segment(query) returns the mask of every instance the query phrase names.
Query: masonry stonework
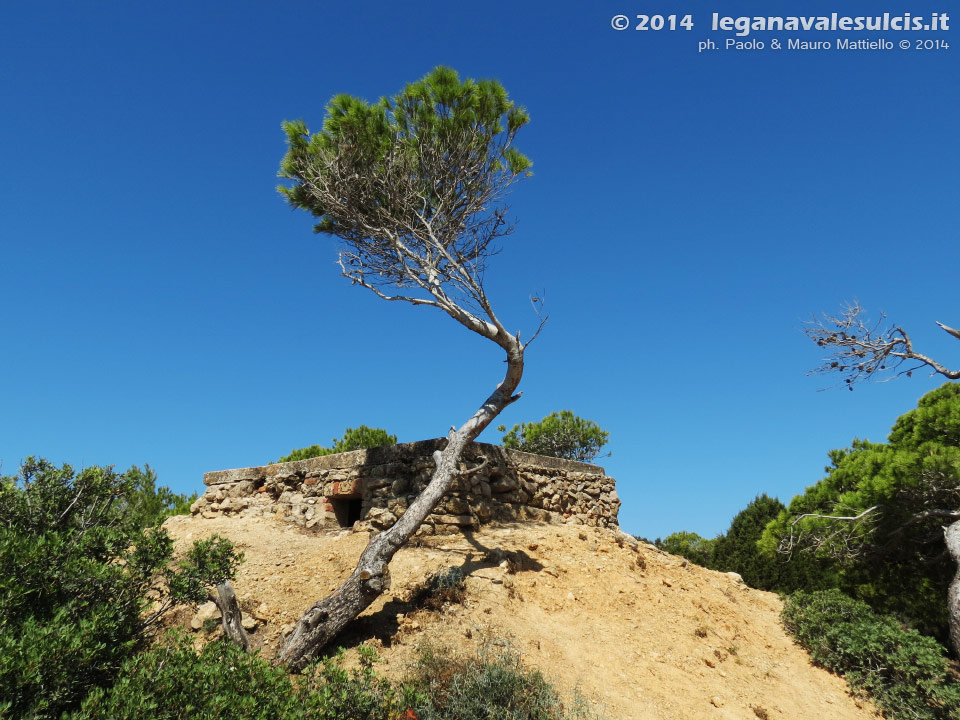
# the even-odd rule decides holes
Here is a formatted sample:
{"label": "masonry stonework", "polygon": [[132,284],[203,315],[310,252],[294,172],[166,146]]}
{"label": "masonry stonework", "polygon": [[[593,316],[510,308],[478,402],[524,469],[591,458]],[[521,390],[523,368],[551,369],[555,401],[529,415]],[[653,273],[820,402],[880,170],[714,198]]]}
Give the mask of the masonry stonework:
{"label": "masonry stonework", "polygon": [[[445,438],[354,451],[287,463],[206,473],[203,480],[208,489],[191,507],[191,513],[204,515],[270,516],[309,529],[323,530],[341,527],[379,531],[394,524],[430,480],[434,466],[433,453],[446,445]],[[619,503],[614,481],[598,466],[522,452],[475,442],[465,449],[460,464],[461,475],[421,528],[421,534],[448,534],[493,521],[526,520],[617,528]]]}

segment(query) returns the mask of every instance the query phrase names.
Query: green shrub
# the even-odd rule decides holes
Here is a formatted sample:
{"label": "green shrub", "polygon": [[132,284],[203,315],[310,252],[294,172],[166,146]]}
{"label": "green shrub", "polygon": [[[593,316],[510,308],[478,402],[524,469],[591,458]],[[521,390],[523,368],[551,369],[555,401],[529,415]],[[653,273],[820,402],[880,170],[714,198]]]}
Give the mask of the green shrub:
{"label": "green shrub", "polygon": [[326,658],[320,663],[307,671],[305,684],[300,688],[300,701],[297,713],[291,716],[291,720],[303,718],[316,718],[320,720],[395,720],[407,708],[420,700],[411,688],[396,687],[375,672],[372,666],[377,659],[376,651],[362,644],[358,649],[359,667],[348,671],[341,666],[344,655],[342,648],[335,656]]}
{"label": "green shrub", "polygon": [[950,681],[943,648],[933,639],[901,626],[894,617],[876,614],[864,603],[846,596],[837,589],[810,593],[799,591],[788,597],[782,615],[784,625],[819,664],[844,675],[851,685],[868,693],[874,701],[889,717],[922,720],[937,720],[960,717],[960,685]]}
{"label": "green shrub", "polygon": [[706,539],[696,533],[687,531],[679,531],[671,534],[662,539],[658,538],[653,543],[660,549],[672,554],[681,556],[698,565],[705,567],[711,567],[713,554],[717,543],[717,539]]}
{"label": "green shrub", "polygon": [[[516,424],[502,439],[504,447],[532,453],[589,463],[597,457],[602,447],[608,442],[609,432],[602,429],[595,422],[581,418],[568,409],[550,414],[538,422]],[[506,431],[505,426],[499,426],[498,431]]]}
{"label": "green shrub", "polygon": [[142,527],[150,527],[161,524],[169,516],[189,514],[189,507],[198,498],[196,493],[189,495],[174,493],[166,486],[156,486],[157,474],[149,465],[145,465],[143,470],[136,466],[131,467],[124,475],[132,482],[132,489],[125,512]]}
{"label": "green shrub", "polygon": [[425,645],[422,649],[408,686],[421,697],[415,708],[418,720],[568,720],[591,717],[589,709],[580,700],[571,708],[566,708],[552,687],[538,671],[525,668],[517,656],[506,648],[487,647],[476,656],[463,656]]}
{"label": "green shrub", "polygon": [[[139,514],[125,512],[134,496],[133,481],[106,468],[92,467],[77,474],[68,466],[58,469],[43,460],[27,459],[18,476],[0,479],[0,697],[7,702],[6,713],[19,718],[55,717],[79,701],[90,687],[109,682],[121,663],[133,652],[140,637],[142,599],[157,563],[168,557],[173,544],[158,531],[142,537]],[[137,552],[127,549],[136,542]]]}
{"label": "green shrub", "polygon": [[361,647],[359,668],[348,671],[342,668],[343,652],[307,670],[295,683],[284,669],[273,665],[256,654],[244,652],[239,646],[223,641],[208,643],[199,654],[193,649],[189,637],[182,633],[171,633],[165,641],[127,663],[116,685],[92,693],[72,720],[219,720],[223,718],[277,720],[395,720],[406,707],[407,698],[372,670],[375,651]]}
{"label": "green shrub", "polygon": [[[92,467],[77,473],[68,465],[58,468],[41,459],[28,458],[17,476],[0,478],[0,717],[33,720],[56,718],[77,706],[91,689],[112,684],[120,667],[145,643],[147,627],[172,605],[204,597],[208,562],[197,573],[188,568],[170,566],[173,544],[165,532],[157,528],[142,529],[147,516],[158,517],[142,503],[145,487],[141,471],[119,475],[110,468]],[[232,545],[217,538],[208,549],[221,565],[232,555]],[[154,615],[146,619],[143,612],[152,601],[160,603]],[[172,592],[160,591],[166,584]]]}
{"label": "green shrub", "polygon": [[429,576],[425,582],[416,588],[412,594],[412,600],[415,604],[433,609],[439,609],[445,603],[461,603],[466,595],[466,586],[465,577],[462,569],[458,567],[446,567],[438,570]]}
{"label": "green shrub", "polygon": [[99,689],[90,694],[73,720],[93,720],[98,718],[150,720],[224,718],[258,718],[283,717],[295,704],[295,690],[286,672],[272,666],[255,655],[246,653],[237,645],[221,641],[209,643],[198,655],[185,634],[174,634],[170,639],[133,658],[124,666],[117,682],[107,689]]}
{"label": "green shrub", "polygon": [[378,447],[384,445],[394,445],[397,441],[397,437],[380,428],[372,428],[362,425],[357,428],[346,428],[342,438],[333,438],[332,447],[328,448],[318,445],[292,450],[290,454],[280,458],[277,462],[290,462],[360,449]]}

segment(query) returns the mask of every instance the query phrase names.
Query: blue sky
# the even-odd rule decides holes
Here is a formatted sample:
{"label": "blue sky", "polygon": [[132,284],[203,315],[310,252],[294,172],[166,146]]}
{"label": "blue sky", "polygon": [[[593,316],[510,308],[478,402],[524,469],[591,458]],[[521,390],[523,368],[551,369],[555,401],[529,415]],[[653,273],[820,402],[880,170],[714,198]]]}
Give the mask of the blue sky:
{"label": "blue sky", "polygon": [[[489,289],[502,320],[529,333],[537,324],[528,297],[544,296],[551,321],[528,351],[523,398],[501,416],[507,426],[568,408],[610,430],[612,455],[601,462],[618,483],[623,529],[652,538],[685,528],[712,537],[759,492],[788,499],[821,478],[827,451],[862,436],[881,441],[896,418],[939,382],[923,373],[891,383],[817,392],[832,381],[805,375],[820,357],[801,331],[804,319],[854,299],[910,329],[917,347],[957,367],[960,350],[933,322],[958,325],[958,44],[941,51],[727,51],[722,46],[735,33],[710,30],[711,15],[930,13],[951,10],[928,0],[876,2],[688,3],[693,31],[613,31],[610,18],[658,9],[630,2],[494,2],[482,3],[225,3],[63,2],[7,4],[0,12],[0,338],[0,462],[8,475],[31,453],[76,465],[149,463],[178,492],[200,491],[204,471],[264,464],[296,447],[325,442],[362,423],[387,428],[405,442],[436,436],[469,416],[503,374],[498,349],[433,310],[385,303],[340,278],[334,241],[312,235],[309,216],[292,212],[273,188],[284,145],[281,120],[301,118],[317,129],[330,96],[343,91],[376,100],[444,63],[471,77],[497,78],[533,118],[516,143],[534,162],[535,176],[517,185],[509,200],[518,227],[489,270]],[[757,32],[757,40],[864,38],[955,40],[950,32]],[[697,43],[709,38],[722,49],[699,53]],[[480,439],[500,441],[491,428]]]}

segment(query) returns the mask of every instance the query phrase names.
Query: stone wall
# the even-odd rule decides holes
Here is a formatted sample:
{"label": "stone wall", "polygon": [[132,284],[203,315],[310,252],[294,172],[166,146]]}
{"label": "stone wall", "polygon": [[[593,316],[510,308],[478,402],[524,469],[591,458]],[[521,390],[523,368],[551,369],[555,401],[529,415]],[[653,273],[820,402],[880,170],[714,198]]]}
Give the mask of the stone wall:
{"label": "stone wall", "polygon": [[[208,517],[218,514],[277,517],[308,529],[326,529],[344,527],[379,530],[392,525],[429,481],[434,467],[433,452],[446,446],[445,438],[369,449],[280,464],[205,473],[206,493],[193,504],[190,512]],[[466,449],[459,465],[462,471],[477,467],[485,459],[487,464],[477,471],[456,479],[450,492],[425,522],[421,533],[446,533],[492,521],[530,520],[616,527],[620,502],[612,478],[606,476],[602,467],[521,452],[476,442]]]}

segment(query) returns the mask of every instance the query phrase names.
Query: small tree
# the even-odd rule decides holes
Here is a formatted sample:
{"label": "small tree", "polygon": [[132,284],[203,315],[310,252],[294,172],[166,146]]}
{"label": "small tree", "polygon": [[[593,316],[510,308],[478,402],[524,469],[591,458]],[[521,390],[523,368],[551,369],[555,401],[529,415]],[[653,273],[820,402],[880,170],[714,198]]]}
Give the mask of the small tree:
{"label": "small tree", "polygon": [[196,493],[189,495],[175,493],[167,486],[156,486],[157,474],[148,464],[142,470],[136,466],[130,468],[124,475],[133,483],[133,493],[130,500],[130,506],[127,512],[135,516],[138,523],[143,527],[149,527],[160,524],[167,518],[174,515],[189,514],[190,505],[198,498]]}
{"label": "small tree", "polygon": [[502,199],[512,184],[529,173],[530,161],[513,147],[515,135],[529,121],[526,111],[513,105],[499,82],[460,80],[456,72],[442,66],[394,96],[372,103],[344,94],[331,99],[322,131],[311,134],[302,121],[284,122],[289,147],[279,174],[293,183],[279,189],[293,207],[303,209],[319,219],[314,230],[343,240],[339,257],[340,274],[383,299],[439,308],[466,328],[497,344],[505,352],[507,368],[503,380],[467,421],[449,432],[446,448],[435,453],[436,468],[429,484],[391,529],[373,536],[351,576],[329,597],[316,603],[303,615],[277,656],[295,670],[301,669],[324,644],[390,586],[388,563],[450,488],[460,470],[457,465],[463,449],[508,405],[520,397],[515,392],[523,373],[525,343],[506,329],[495,313],[483,286],[488,259],[496,250],[495,241],[512,231]]}
{"label": "small tree", "polygon": [[716,540],[709,568],[724,571],[734,571],[741,575],[745,583],[755,588],[771,590],[779,587],[781,570],[785,570],[785,565],[774,558],[760,553],[757,544],[767,524],[778,516],[785,508],[779,500],[763,494],[758,496],[734,517],[727,532]]}
{"label": "small tree", "polygon": [[711,567],[713,553],[718,539],[707,539],[694,532],[686,531],[678,531],[669,535],[662,539],[657,538],[654,544],[660,549],[672,554],[681,556],[702,567]]}
{"label": "small tree", "polygon": [[[564,410],[547,415],[539,422],[517,424],[501,439],[505,447],[532,453],[589,463],[596,458],[602,448],[608,441],[609,433],[601,429],[595,422],[578,417],[572,411]],[[500,426],[497,430],[504,431],[506,426]]]}
{"label": "small tree", "polygon": [[362,425],[357,428],[346,428],[342,438],[333,438],[332,447],[328,448],[318,445],[292,450],[290,454],[279,459],[280,463],[300,460],[361,449],[378,447],[384,445],[394,445],[397,441],[397,437],[380,428],[372,428]]}
{"label": "small tree", "polygon": [[960,466],[960,385],[949,383],[921,398],[917,408],[898,419],[886,444],[855,440],[849,449],[832,451],[826,477],[790,503],[789,507],[766,529],[762,543],[768,550],[776,546],[783,554],[804,549],[830,561],[840,572],[840,586],[883,610],[907,616],[926,631],[940,634],[946,624],[955,650],[960,652],[960,582],[955,572],[960,556]]}

